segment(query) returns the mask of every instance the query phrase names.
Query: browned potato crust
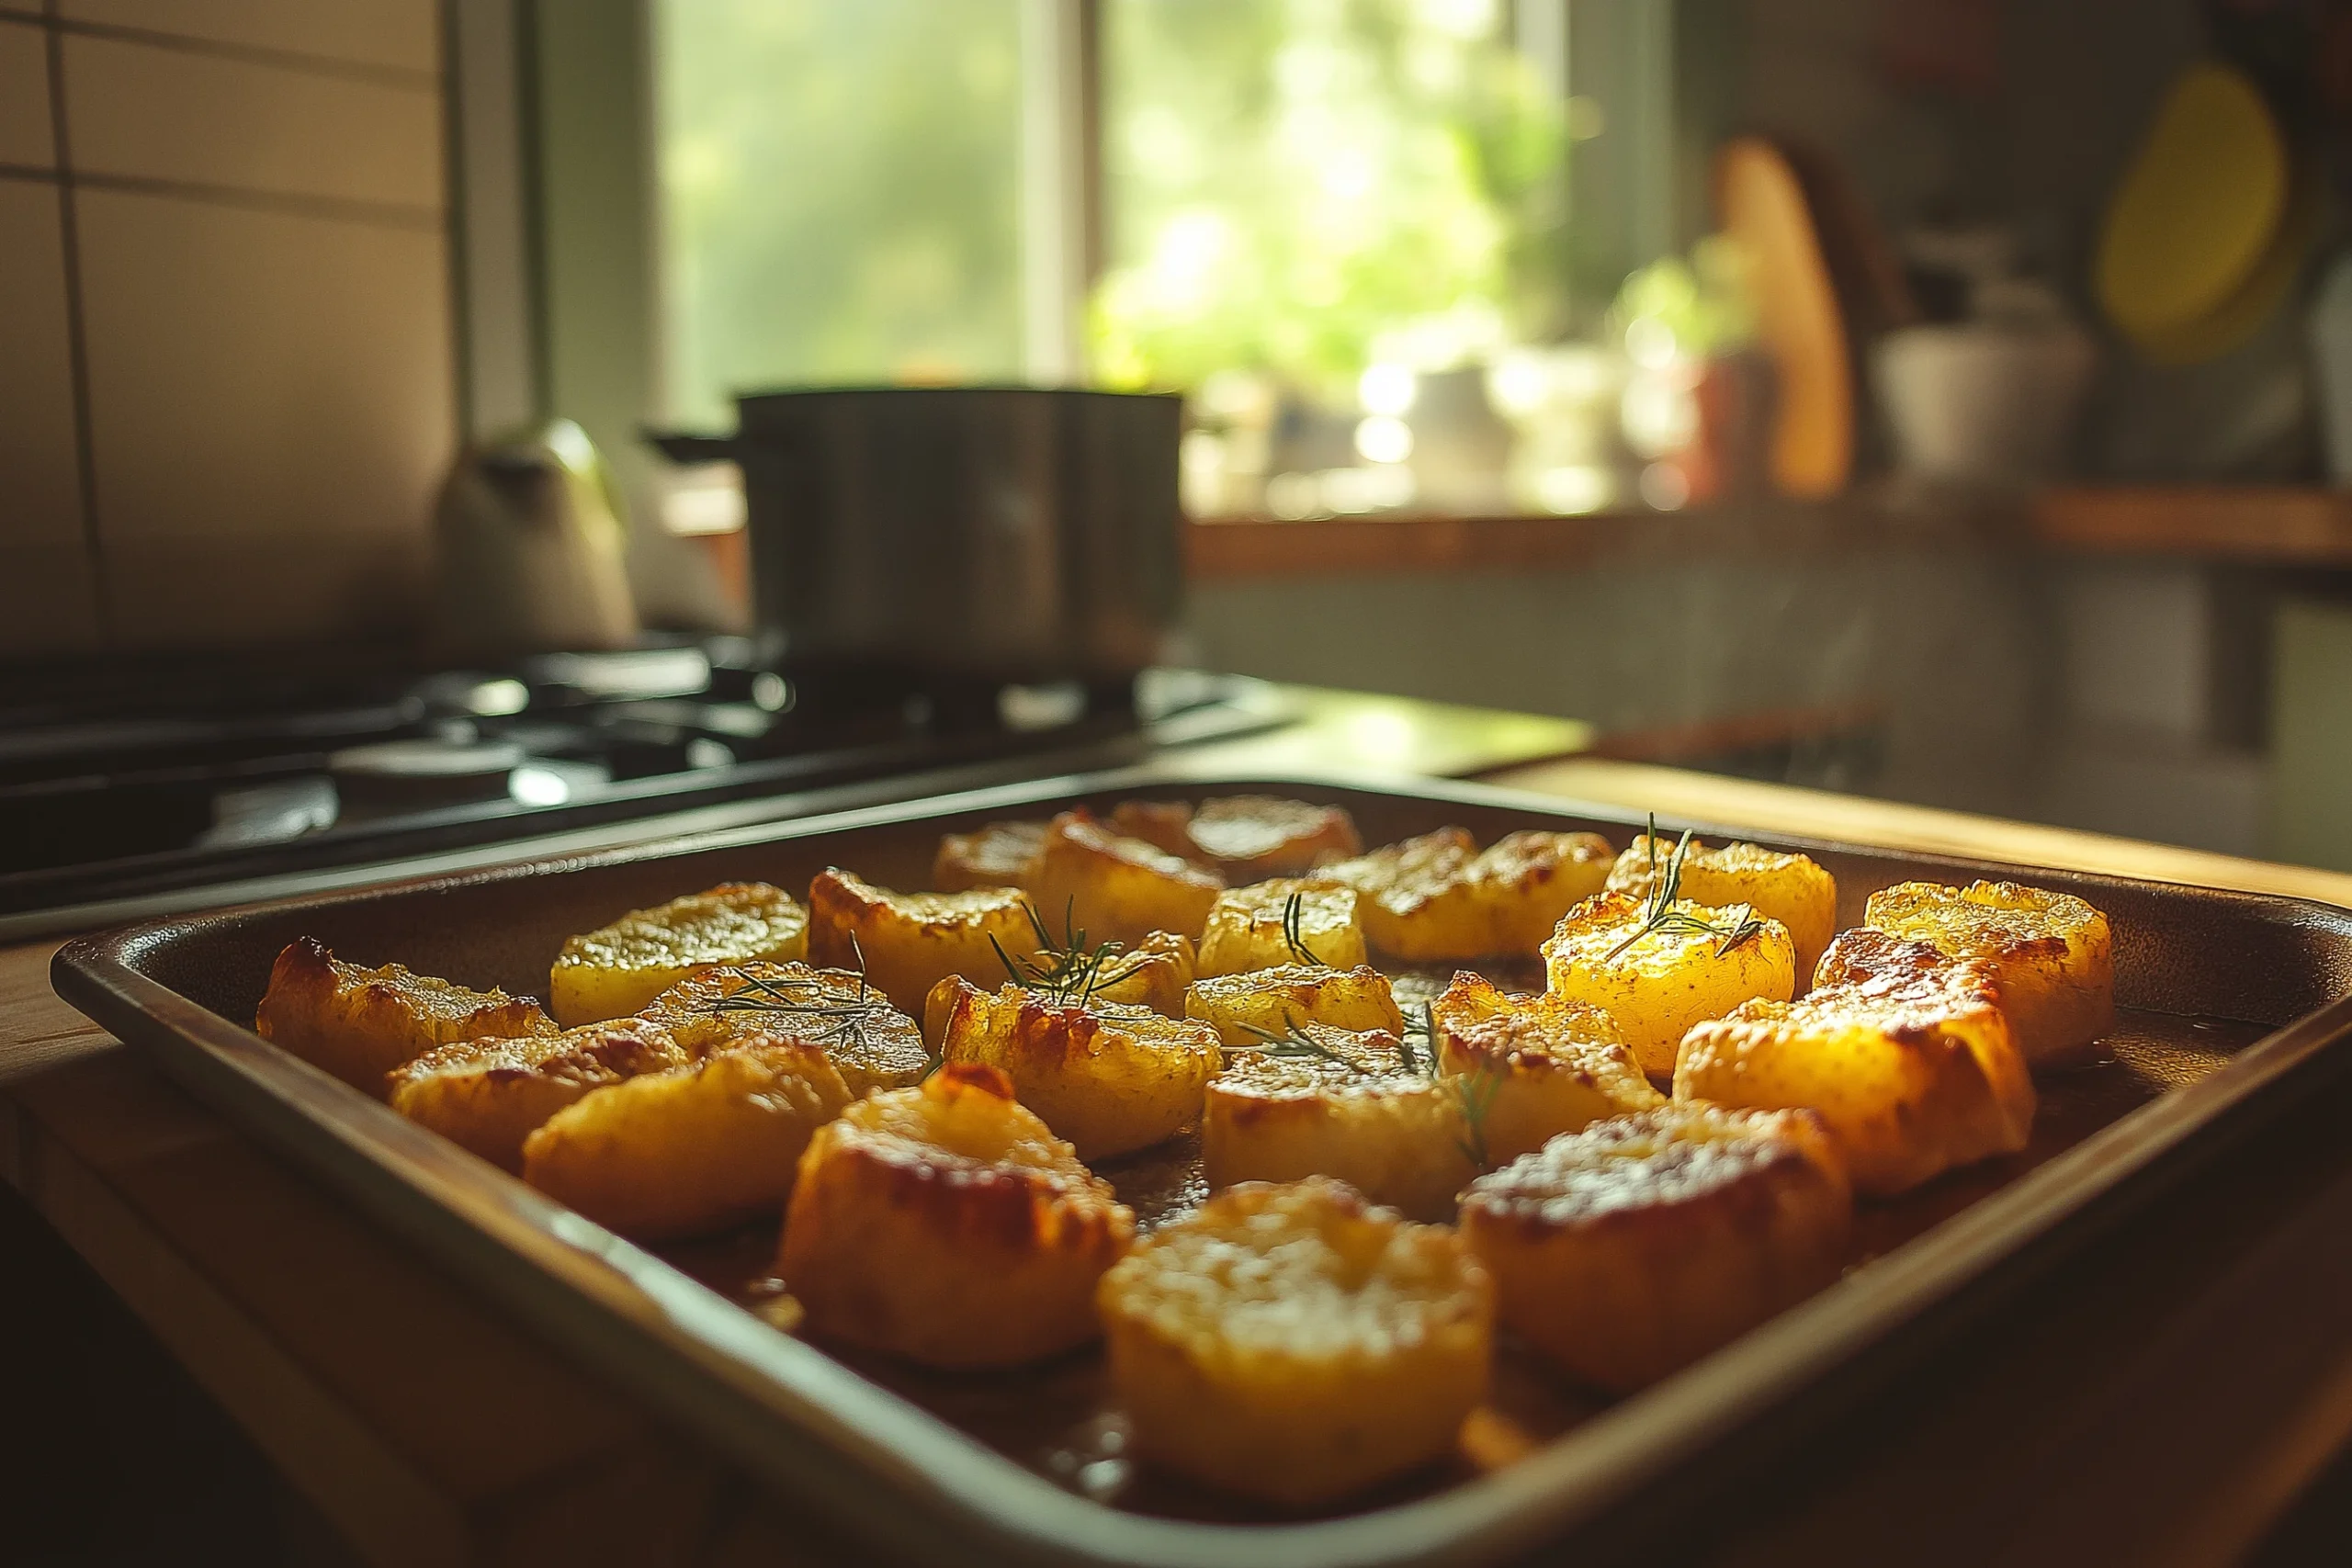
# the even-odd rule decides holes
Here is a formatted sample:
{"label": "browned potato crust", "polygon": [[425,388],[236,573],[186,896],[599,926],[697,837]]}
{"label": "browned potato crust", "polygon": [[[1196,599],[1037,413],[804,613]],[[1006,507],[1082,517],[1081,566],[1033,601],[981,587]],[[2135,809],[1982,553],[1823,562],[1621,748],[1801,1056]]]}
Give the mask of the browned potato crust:
{"label": "browned potato crust", "polygon": [[1119,803],[1112,812],[1108,825],[1116,834],[1144,841],[1168,853],[1205,867],[1212,863],[1193,841],[1189,830],[1193,807],[1186,801],[1161,802],[1131,799]]}
{"label": "browned potato crust", "polygon": [[1233,883],[1306,874],[1320,864],[1361,853],[1363,842],[1349,814],[1342,808],[1266,795],[1238,795],[1207,799],[1192,814],[1186,833],[1198,853]]}
{"label": "browned potato crust", "polygon": [[1386,976],[1366,965],[1342,971],[1320,965],[1291,964],[1196,980],[1186,998],[1186,1015],[1211,1022],[1226,1044],[1245,1047],[1261,1039],[1261,1032],[1279,1034],[1295,1025],[1314,1022],[1350,1032],[1383,1031],[1400,1037],[1407,1027]]}
{"label": "browned potato crust", "polygon": [[1512,832],[1482,852],[1461,829],[1447,829],[1323,868],[1315,874],[1355,887],[1363,899],[1359,915],[1373,949],[1407,963],[1465,962],[1494,955],[1532,953],[1568,909],[1600,888],[1614,852],[1595,833]]}
{"label": "browned potato crust", "polygon": [[1474,1181],[1461,1206],[1460,1235],[1495,1278],[1501,1319],[1565,1371],[1604,1390],[1630,1393],[1690,1363],[1838,1278],[1852,1217],[1850,1192],[1830,1139],[1810,1111],[1760,1112],[1678,1104],[1590,1124]]}
{"label": "browned potato crust", "polygon": [[[1796,995],[1809,987],[1816,963],[1836,931],[1837,884],[1827,871],[1805,855],[1768,851],[1742,840],[1713,850],[1693,838],[1683,853],[1677,897],[1712,908],[1744,905],[1785,927],[1794,946]],[[1648,897],[1657,881],[1659,862],[1670,860],[1678,841],[1660,835],[1655,841],[1646,833],[1636,837],[1608,874],[1607,888],[1639,898]]]}
{"label": "browned potato crust", "polygon": [[1189,937],[1163,931],[1152,933],[1133,947],[1104,964],[1104,982],[1097,987],[1092,999],[1102,1002],[1129,1003],[1148,1007],[1170,1018],[1184,1018],[1187,993],[1197,976],[1196,946]]}
{"label": "browned potato crust", "polygon": [[389,1100],[394,1110],[507,1170],[520,1171],[525,1137],[559,1111],[601,1088],[686,1065],[695,1055],[666,1031],[641,1019],[597,1023],[555,1035],[469,1041],[437,1047],[388,1075]]}
{"label": "browned potato crust", "polygon": [[783,1234],[778,1269],[818,1334],[942,1368],[1010,1367],[1085,1345],[1101,1333],[1092,1301],[1098,1281],[1133,1240],[1134,1217],[1035,1113],[1018,1104],[1003,1074],[990,1067],[954,1064],[913,1089],[888,1091],[857,1102],[820,1130],[802,1157]]}
{"label": "browned potato crust", "polygon": [[1338,1178],[1374,1200],[1422,1219],[1451,1214],[1455,1195],[1476,1172],[1459,1087],[1408,1062],[1400,1037],[1382,1032],[1354,1032],[1306,1023],[1294,1032],[1313,1049],[1284,1043],[1227,1051],[1226,1069],[1207,1087],[1203,1122],[1203,1173],[1212,1190],[1244,1181],[1293,1181],[1316,1174]]}
{"label": "browned potato crust", "polygon": [[[1962,889],[1928,883],[1903,884],[1871,895],[1866,912],[1867,924],[1898,939],[1928,942],[1950,958],[1977,961],[1992,968],[2020,1050],[2034,1066],[2060,1065],[2083,1059],[2114,1025],[2114,979],[2111,930],[2105,915],[2079,897],[2012,884],[1978,882]],[[1849,932],[1837,964],[1824,959],[1822,983],[1866,976],[1870,966]]]}
{"label": "browned potato crust", "polygon": [[1011,821],[988,824],[975,833],[944,835],[934,860],[933,883],[936,890],[950,892],[989,887],[1027,888],[1034,877],[1046,827],[1043,821]]}
{"label": "browned potato crust", "polygon": [[1050,930],[1066,924],[1091,943],[1112,941],[1133,946],[1158,931],[1198,939],[1223,884],[1218,876],[1145,842],[1112,832],[1081,812],[1061,814],[1049,826],[1032,892]]}
{"label": "browned potato crust", "polygon": [[550,1006],[559,1022],[568,1027],[635,1014],[670,987],[703,966],[756,961],[789,962],[804,956],[808,912],[784,890],[763,883],[729,883],[650,908],[631,911],[606,927],[568,939],[550,971]]}
{"label": "browned potato crust", "polygon": [[707,1233],[783,1205],[793,1183],[799,1158],[818,1126],[840,1113],[851,1099],[840,1073],[820,1046],[792,1037],[755,1038],[720,1048],[693,1066],[638,1077],[595,1090],[553,1114],[523,1142],[523,1175],[529,1184],[606,1227],[634,1237],[657,1238]]}
{"label": "browned potato crust", "polygon": [[532,998],[509,997],[502,991],[477,992],[435,977],[417,976],[397,964],[372,970],[338,960],[318,941],[304,936],[284,948],[277,959],[254,1026],[261,1036],[372,1096],[386,1096],[385,1074],[437,1046],[475,1038],[553,1035],[557,1028]]}
{"label": "browned potato crust", "polygon": [[1163,1141],[1199,1121],[1204,1089],[1222,1063],[1216,1031],[1204,1022],[1173,1020],[1145,1008],[1115,1004],[1064,1007],[1012,984],[990,995],[952,976],[941,982],[928,1007],[940,1018],[939,1041],[944,1061],[989,1065],[1005,1072],[1018,1099],[1089,1161],[1114,1156]]}
{"label": "browned potato crust", "polygon": [[1440,1072],[1450,1077],[1474,1080],[1484,1105],[1483,1135],[1487,1162],[1499,1165],[1541,1146],[1554,1135],[1580,1129],[1595,1121],[1657,1107],[1667,1102],[1623,1044],[1609,1014],[1595,1007],[1548,994],[1526,998],[1506,995],[1477,974],[1463,972],[1430,1009]]}
{"label": "browned potato crust", "polygon": [[1219,895],[1208,914],[1199,946],[1198,970],[1202,976],[1216,976],[1297,964],[1317,964],[1344,970],[1365,963],[1365,940],[1358,919],[1359,895],[1350,886],[1308,879],[1280,878],[1227,890]]}
{"label": "browned potato crust", "polygon": [[1492,1287],[1453,1235],[1440,1226],[1408,1224],[1337,1181],[1313,1179],[1286,1186],[1248,1183],[1212,1197],[1197,1213],[1160,1227],[1104,1277],[1099,1292],[1112,1379],[1145,1461],[1234,1492],[1295,1507],[1329,1502],[1453,1451],[1463,1422],[1482,1399],[1491,1372]]}
{"label": "browned potato crust", "polygon": [[2006,1015],[1998,985],[1981,964],[1952,962],[1925,943],[1902,943],[1888,951],[1868,981],[1818,987],[1801,1001],[1751,1001],[1724,1017],[1698,1024],[1685,1036],[1675,1075],[1675,1099],[1756,1108],[1811,1108],[1818,1112],[1839,1145],[1856,1190],[1877,1196],[1903,1191],[1955,1167],[2025,1147],[2036,1108],[2036,1092]]}
{"label": "browned potato crust", "polygon": [[918,1083],[932,1066],[922,1032],[911,1019],[889,1004],[886,997],[852,972],[817,969],[804,964],[754,964],[711,969],[671,987],[639,1016],[669,1032],[696,1055],[778,1034],[791,1034],[822,1046],[854,1096]]}
{"label": "browned potato crust", "polygon": [[1462,914],[1430,916],[1430,906],[1461,884],[1463,871],[1478,853],[1475,838],[1464,828],[1448,827],[1324,866],[1318,875],[1353,887],[1361,894],[1360,918],[1372,948],[1392,957],[1411,962],[1435,962],[1455,957],[1461,946],[1484,941],[1475,918],[1469,918],[1470,935],[1459,929],[1467,915],[1467,897],[1462,897]]}
{"label": "browned potato crust", "polygon": [[981,888],[952,893],[900,893],[879,887],[837,867],[820,874],[810,885],[809,962],[818,966],[863,971],[899,1010],[919,1017],[931,989],[948,975],[991,982],[1006,977],[1002,954],[1017,960],[1038,951],[1039,942],[1025,894],[1012,888]]}

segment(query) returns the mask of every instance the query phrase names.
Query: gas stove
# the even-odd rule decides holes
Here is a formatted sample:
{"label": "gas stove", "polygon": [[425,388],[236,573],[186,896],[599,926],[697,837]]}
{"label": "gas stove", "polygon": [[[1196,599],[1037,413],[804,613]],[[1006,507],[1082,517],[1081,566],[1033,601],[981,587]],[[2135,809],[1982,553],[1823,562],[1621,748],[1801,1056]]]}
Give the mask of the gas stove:
{"label": "gas stove", "polygon": [[18,938],[182,908],[796,815],[843,795],[884,799],[1134,761],[1151,750],[1273,728],[1290,716],[1274,689],[1250,679],[1163,669],[1104,684],[950,684],[853,671],[786,674],[758,665],[748,640],[723,637],[614,652],[542,655],[503,667],[455,670],[220,661],[96,669],[0,682],[0,938]]}

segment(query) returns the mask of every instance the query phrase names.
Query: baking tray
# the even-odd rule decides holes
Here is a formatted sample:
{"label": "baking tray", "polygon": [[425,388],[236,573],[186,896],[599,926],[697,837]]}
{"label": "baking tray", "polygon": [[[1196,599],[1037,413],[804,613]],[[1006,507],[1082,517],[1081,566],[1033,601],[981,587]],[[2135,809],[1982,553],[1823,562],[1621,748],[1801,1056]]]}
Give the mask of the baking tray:
{"label": "baking tray", "polygon": [[[930,1375],[788,1337],[745,1307],[774,1246],[773,1225],[659,1253],[621,1240],[260,1039],[247,1028],[278,949],[307,933],[347,957],[537,995],[564,936],[718,880],[763,878],[794,889],[836,863],[890,886],[925,886],[937,835],[992,819],[1132,798],[1268,792],[1347,807],[1372,844],[1459,823],[1487,840],[1513,829],[1594,829],[1628,842],[1629,814],[1480,785],[1319,776],[1212,778],[1139,769],[942,796],[578,857],[151,923],[70,943],[52,965],[58,992],[223,1111],[303,1163],[567,1349],[877,1554],[979,1564],[1468,1564],[1656,1539],[1660,1496],[1686,1505],[1730,1475],[1743,1437],[1770,1420],[1774,1449],[1999,1302],[2099,1225],[2153,1201],[2202,1156],[2352,1060],[2352,913],[2307,902],[1739,832],[1737,824],[1663,822],[1811,853],[1838,878],[1841,927],[1858,921],[1869,893],[1899,880],[2009,877],[2079,894],[2108,912],[2115,931],[2120,1026],[2098,1066],[2043,1078],[2033,1145],[2019,1156],[1959,1172],[1862,1214],[1855,1266],[1837,1283],[1674,1378],[1614,1404],[1584,1395],[1507,1348],[1495,1400],[1471,1422],[1463,1459],[1321,1518],[1266,1516],[1135,1472],[1123,1460],[1092,1352],[1020,1373]],[[1182,1148],[1102,1168],[1148,1222],[1187,1195]]]}

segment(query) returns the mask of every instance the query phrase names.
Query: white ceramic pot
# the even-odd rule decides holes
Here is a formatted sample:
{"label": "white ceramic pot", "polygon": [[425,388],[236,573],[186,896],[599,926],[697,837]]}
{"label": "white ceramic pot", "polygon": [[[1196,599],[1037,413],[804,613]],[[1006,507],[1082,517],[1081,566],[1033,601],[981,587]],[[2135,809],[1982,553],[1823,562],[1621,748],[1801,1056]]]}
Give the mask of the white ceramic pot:
{"label": "white ceramic pot", "polygon": [[1925,478],[1984,484],[2018,484],[2047,477],[2062,458],[2096,360],[2096,349],[2086,333],[2067,321],[2026,325],[1989,322],[1907,327],[1886,333],[1873,345],[1873,384],[1903,469]]}

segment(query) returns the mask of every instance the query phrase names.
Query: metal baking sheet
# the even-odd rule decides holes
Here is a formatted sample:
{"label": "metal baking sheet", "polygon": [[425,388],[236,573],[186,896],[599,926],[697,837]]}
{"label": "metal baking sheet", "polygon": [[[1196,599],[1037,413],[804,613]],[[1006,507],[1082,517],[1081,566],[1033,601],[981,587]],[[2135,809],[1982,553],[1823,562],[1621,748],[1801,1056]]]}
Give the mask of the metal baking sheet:
{"label": "metal baking sheet", "polygon": [[[1477,785],[1314,777],[1202,779],[1138,769],[871,807],[638,848],[149,924],[71,943],[52,970],[59,992],[228,1114],[285,1149],[585,1360],[877,1551],[978,1563],[1482,1563],[1611,1534],[1666,1484],[1684,1497],[1709,1458],[1764,1419],[1818,1418],[1894,1357],[1916,1354],[2104,1219],[2161,1197],[2165,1178],[2307,1081],[2352,1063],[2352,913],[2299,901],[1741,833],[1736,824],[1660,823],[1808,852],[1838,878],[1841,927],[1857,921],[1869,893],[1899,880],[2010,877],[2079,894],[2108,912],[2116,932],[2120,1025],[2096,1066],[2041,1078],[2041,1106],[2030,1147],[1861,1211],[1853,1267],[1840,1281],[1671,1380],[1613,1404],[1575,1388],[1506,1345],[1493,1400],[1470,1422],[1459,1459],[1323,1517],[1273,1516],[1139,1472],[1124,1461],[1117,1413],[1091,1351],[1023,1371],[967,1377],[930,1373],[779,1334],[748,1308],[775,1246],[773,1224],[685,1246],[645,1249],[613,1235],[263,1041],[247,1028],[279,947],[310,933],[346,957],[536,995],[564,937],[718,880],[762,878],[796,890],[829,863],[898,887],[925,886],[937,835],[988,820],[1131,797],[1270,793],[1346,806],[1373,844],[1457,823],[1488,840],[1516,828],[1593,829],[1623,846],[1635,825],[1624,814]],[[1196,1167],[1182,1144],[1101,1167],[1148,1224],[1197,1198]]]}

